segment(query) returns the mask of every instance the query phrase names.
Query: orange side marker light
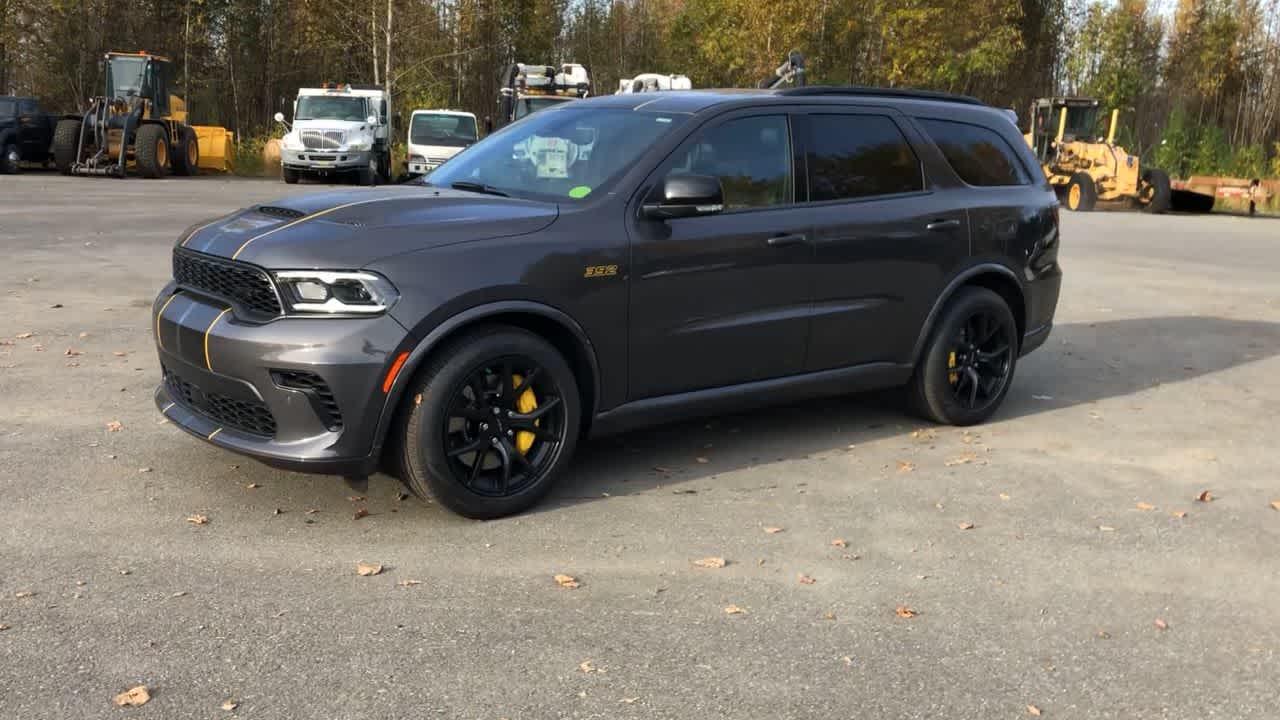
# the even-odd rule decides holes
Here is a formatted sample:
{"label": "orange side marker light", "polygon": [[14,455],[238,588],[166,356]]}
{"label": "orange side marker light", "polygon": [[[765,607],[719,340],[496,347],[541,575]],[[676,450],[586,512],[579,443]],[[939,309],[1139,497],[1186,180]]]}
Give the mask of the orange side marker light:
{"label": "orange side marker light", "polygon": [[393,384],[399,373],[409,356],[409,352],[406,351],[399,354],[394,361],[385,378],[382,387],[384,394],[388,394]]}

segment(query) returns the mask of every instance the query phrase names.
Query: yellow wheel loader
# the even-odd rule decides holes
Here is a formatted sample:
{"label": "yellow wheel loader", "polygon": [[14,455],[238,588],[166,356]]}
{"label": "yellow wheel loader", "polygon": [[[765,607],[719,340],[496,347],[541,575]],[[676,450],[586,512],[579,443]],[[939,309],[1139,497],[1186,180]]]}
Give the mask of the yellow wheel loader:
{"label": "yellow wheel loader", "polygon": [[88,110],[82,115],[66,116],[58,122],[54,133],[53,150],[55,164],[63,174],[102,175],[125,177],[130,166],[140,175],[147,178],[160,178],[171,172],[177,175],[195,175],[200,169],[229,170],[232,134],[222,127],[188,125],[185,101],[170,92],[173,74],[171,61],[165,57],[144,52],[112,52],[105,55],[106,95],[90,99]]}
{"label": "yellow wheel loader", "polygon": [[1075,97],[1038,98],[1031,105],[1030,126],[1024,137],[1040,161],[1050,183],[1063,194],[1065,207],[1074,211],[1090,211],[1100,201],[1124,201],[1147,212],[1162,213],[1170,209],[1175,199],[1168,174],[1162,170],[1142,167],[1140,159],[1115,143],[1119,110],[1112,110],[1104,135],[1098,135],[1099,101],[1093,98]]}

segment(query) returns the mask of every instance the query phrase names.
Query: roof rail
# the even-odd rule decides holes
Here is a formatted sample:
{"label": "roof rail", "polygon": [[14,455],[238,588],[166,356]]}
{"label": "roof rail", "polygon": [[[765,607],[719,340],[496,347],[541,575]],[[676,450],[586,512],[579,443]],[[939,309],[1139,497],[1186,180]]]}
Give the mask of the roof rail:
{"label": "roof rail", "polygon": [[827,96],[846,95],[876,97],[874,96],[910,99],[920,99],[952,102],[972,105],[987,106],[982,101],[970,96],[934,91],[903,88],[886,88],[863,86],[824,86],[815,85],[790,88],[778,91],[778,95],[791,96]]}

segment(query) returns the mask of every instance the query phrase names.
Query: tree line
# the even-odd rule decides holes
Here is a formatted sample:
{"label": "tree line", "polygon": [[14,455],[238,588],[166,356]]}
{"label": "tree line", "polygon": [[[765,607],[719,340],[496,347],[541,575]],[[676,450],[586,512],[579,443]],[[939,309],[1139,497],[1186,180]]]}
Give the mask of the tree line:
{"label": "tree line", "polygon": [[697,87],[752,87],[795,48],[806,55],[809,82],[926,88],[968,94],[1025,115],[1032,98],[1056,94],[1090,95],[1121,111],[1120,142],[1174,174],[1277,175],[1280,167],[1280,0],[1178,0],[1171,6],[1147,0],[586,0],[0,0],[0,92],[39,96],[49,107],[71,113],[104,88],[101,57],[108,50],[145,50],[169,55],[195,123],[225,125],[244,138],[279,132],[270,119],[277,110],[287,110],[298,87],[329,81],[376,84],[391,90],[396,108],[447,107],[472,111],[482,118],[494,112],[501,71],[512,61],[549,64],[574,61],[590,68],[596,95],[614,91],[619,79],[643,72],[686,73]]}

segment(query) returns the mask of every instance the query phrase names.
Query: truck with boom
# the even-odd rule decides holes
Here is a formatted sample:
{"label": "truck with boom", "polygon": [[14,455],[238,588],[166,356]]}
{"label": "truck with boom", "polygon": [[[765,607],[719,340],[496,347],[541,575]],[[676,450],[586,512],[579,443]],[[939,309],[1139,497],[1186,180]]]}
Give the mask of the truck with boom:
{"label": "truck with boom", "polygon": [[504,72],[500,80],[500,84],[496,119],[489,119],[486,124],[486,132],[502,127],[537,111],[557,104],[587,97],[591,89],[590,75],[586,67],[577,63],[563,63],[558,70],[555,66],[512,63]]}

